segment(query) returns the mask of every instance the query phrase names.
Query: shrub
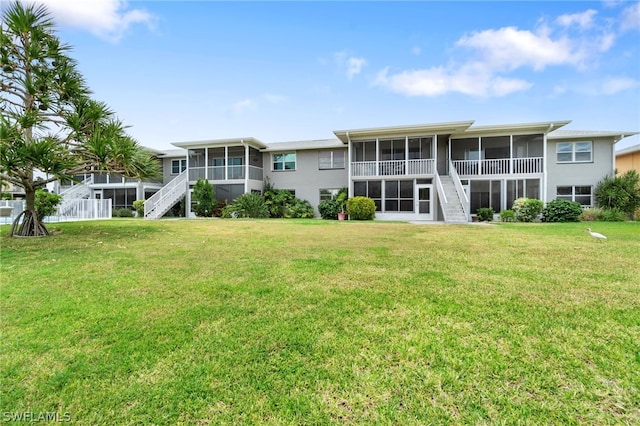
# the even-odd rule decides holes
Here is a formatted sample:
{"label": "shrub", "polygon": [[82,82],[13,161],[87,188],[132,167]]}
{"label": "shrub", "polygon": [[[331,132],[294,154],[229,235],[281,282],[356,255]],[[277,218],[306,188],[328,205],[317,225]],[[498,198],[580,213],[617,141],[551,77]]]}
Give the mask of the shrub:
{"label": "shrub", "polygon": [[602,209],[595,207],[594,207],[587,209],[583,210],[579,218],[582,221],[597,221],[602,214]]}
{"label": "shrub", "polygon": [[606,177],[597,184],[594,193],[597,206],[606,209],[613,209],[623,212],[627,217],[632,218],[636,209],[640,206],[640,176],[636,170],[630,170],[620,176],[612,177]]}
{"label": "shrub", "polygon": [[514,201],[513,208],[514,213],[516,221],[527,222],[532,222],[536,220],[542,210],[543,206],[542,201],[535,199],[523,198],[519,198]]}
{"label": "shrub", "polygon": [[481,208],[477,209],[477,216],[479,221],[493,221],[494,211],[492,208],[488,207],[489,208]]}
{"label": "shrub", "polygon": [[294,198],[293,201],[288,204],[285,209],[284,218],[311,218],[315,217],[315,215],[313,207],[307,200],[303,200],[298,198]]}
{"label": "shrub", "polygon": [[320,214],[323,219],[327,219],[338,220],[338,213],[345,212],[347,197],[348,197],[347,188],[342,188],[339,192],[335,199],[322,201],[318,206],[318,210]]}
{"label": "shrub", "polygon": [[138,215],[138,217],[143,217],[144,215],[144,204],[145,200],[137,200],[132,203],[133,207],[136,211]]}
{"label": "shrub", "polygon": [[193,210],[197,217],[212,217],[215,207],[217,203],[215,199],[215,193],[213,185],[207,180],[203,179],[199,179],[194,186],[193,191],[192,200],[194,201]]}
{"label": "shrub", "polygon": [[508,209],[500,212],[500,218],[502,222],[511,222],[515,221],[515,214],[513,210]]}
{"label": "shrub", "polygon": [[375,212],[376,208],[375,203],[371,198],[361,196],[357,196],[347,200],[346,204],[347,208],[347,212],[351,220],[373,220],[375,217]]}
{"label": "shrub", "polygon": [[285,217],[285,213],[289,205],[294,201],[295,197],[291,191],[275,189],[271,187],[271,189],[264,191],[264,199],[270,213],[270,217],[277,218]]}
{"label": "shrub", "polygon": [[114,209],[112,213],[113,218],[114,217],[133,217],[133,211],[129,209],[125,208],[122,208],[118,209]]}
{"label": "shrub", "polygon": [[582,213],[582,208],[579,203],[562,199],[555,199],[555,200],[548,202],[542,213],[542,220],[545,222],[578,222]]}
{"label": "shrub", "polygon": [[35,193],[35,209],[38,220],[42,221],[45,217],[54,215],[56,213],[58,204],[62,201],[62,196],[57,194],[51,193],[42,189],[38,189]]}
{"label": "shrub", "polygon": [[615,208],[610,209],[602,209],[601,213],[597,220],[599,221],[614,222],[625,221],[627,217],[627,213]]}
{"label": "shrub", "polygon": [[221,216],[227,218],[269,218],[269,212],[264,199],[259,193],[246,193],[235,199],[232,204],[226,206],[222,209]]}

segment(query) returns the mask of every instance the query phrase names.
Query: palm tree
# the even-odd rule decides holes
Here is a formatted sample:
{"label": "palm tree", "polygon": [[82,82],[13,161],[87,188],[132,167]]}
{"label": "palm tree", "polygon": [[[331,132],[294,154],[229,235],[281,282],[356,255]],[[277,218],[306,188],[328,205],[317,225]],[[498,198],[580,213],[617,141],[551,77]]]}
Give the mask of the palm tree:
{"label": "palm tree", "polygon": [[[53,22],[44,6],[26,5],[16,2],[8,6],[3,14],[0,32],[0,179],[19,185],[25,189],[26,207],[13,223],[10,235],[29,236],[48,235],[48,231],[35,212],[35,191],[59,179],[73,179],[74,175],[85,173],[119,173],[129,177],[142,179],[159,175],[158,164],[148,152],[126,133],[126,128],[106,105],[90,98],[90,92],[74,61],[68,54],[70,46],[62,44],[55,34]],[[37,177],[38,171],[46,178]]]}

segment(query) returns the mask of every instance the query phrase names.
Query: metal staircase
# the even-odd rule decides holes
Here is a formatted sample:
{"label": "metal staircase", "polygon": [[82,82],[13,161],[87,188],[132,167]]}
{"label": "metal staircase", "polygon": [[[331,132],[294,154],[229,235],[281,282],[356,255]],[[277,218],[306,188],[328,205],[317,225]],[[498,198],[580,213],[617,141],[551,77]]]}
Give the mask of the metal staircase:
{"label": "metal staircase", "polygon": [[445,223],[468,223],[469,219],[469,199],[463,188],[458,174],[451,161],[449,164],[449,175],[443,175],[435,174],[437,189],[444,217]]}
{"label": "metal staircase", "polygon": [[152,196],[144,202],[144,219],[157,219],[161,217],[172,207],[186,194],[188,183],[187,178],[188,168]]}
{"label": "metal staircase", "polygon": [[90,176],[83,180],[83,181],[73,185],[60,192],[59,194],[65,200],[86,199],[91,198],[91,189],[89,188],[89,184],[93,183],[93,175]]}

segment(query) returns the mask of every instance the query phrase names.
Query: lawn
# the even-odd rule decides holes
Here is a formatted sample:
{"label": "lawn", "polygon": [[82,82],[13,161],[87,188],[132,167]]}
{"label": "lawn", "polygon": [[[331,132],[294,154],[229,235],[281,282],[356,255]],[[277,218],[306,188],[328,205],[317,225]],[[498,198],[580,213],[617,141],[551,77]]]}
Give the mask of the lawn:
{"label": "lawn", "polygon": [[505,224],[482,226],[437,226],[400,223],[299,220],[175,220],[153,221],[114,219],[110,221],[59,224],[60,235],[37,239],[8,239],[6,226],[1,228],[1,281],[0,413],[3,422],[20,413],[35,416],[53,413],[79,424],[403,424],[640,424],[640,223],[595,223],[590,226],[609,237],[605,242],[589,237],[585,224]]}

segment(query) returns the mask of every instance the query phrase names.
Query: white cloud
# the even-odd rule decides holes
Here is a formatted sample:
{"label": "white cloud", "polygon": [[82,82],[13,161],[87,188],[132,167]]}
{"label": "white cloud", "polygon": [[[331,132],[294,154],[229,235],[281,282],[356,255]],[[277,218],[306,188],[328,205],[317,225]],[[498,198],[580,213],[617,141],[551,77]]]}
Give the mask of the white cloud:
{"label": "white cloud", "polygon": [[286,96],[269,93],[266,93],[262,96],[266,101],[272,104],[280,104],[288,100]]}
{"label": "white cloud", "polygon": [[594,20],[593,19],[598,12],[592,9],[590,9],[584,12],[573,14],[566,14],[559,16],[555,21],[562,26],[569,27],[573,26],[577,26],[581,28],[590,28],[593,24]]}
{"label": "white cloud", "polygon": [[[154,27],[157,18],[146,10],[138,8],[130,8],[128,2],[121,0],[36,0],[35,3],[44,4],[52,15],[56,23],[60,25],[66,25],[84,29],[99,37],[112,42],[118,42],[134,24],[143,24],[150,28]],[[33,4],[33,1],[26,1]]]}
{"label": "white cloud", "polygon": [[421,47],[419,46],[414,46],[411,51],[412,53],[413,54],[417,56],[421,55],[422,51]]}
{"label": "white cloud", "polygon": [[640,2],[637,2],[630,6],[624,9],[621,16],[621,30],[625,31],[632,30],[640,30]]}
{"label": "white cloud", "polygon": [[255,100],[251,99],[244,99],[233,104],[232,107],[232,111],[237,114],[240,114],[247,111],[251,110],[255,110],[257,107],[257,103]]}
{"label": "white cloud", "polygon": [[361,73],[362,69],[368,62],[363,58],[351,57],[347,59],[347,75],[350,80],[353,76]]}
{"label": "white cloud", "polygon": [[628,90],[640,87],[640,83],[638,80],[630,78],[611,78],[604,81],[602,87],[602,93],[607,95],[611,95]]}
{"label": "white cloud", "polygon": [[348,78],[351,79],[362,72],[362,68],[367,65],[366,59],[353,56],[350,56],[347,51],[340,51],[333,54],[334,61],[340,70],[345,72]]}

